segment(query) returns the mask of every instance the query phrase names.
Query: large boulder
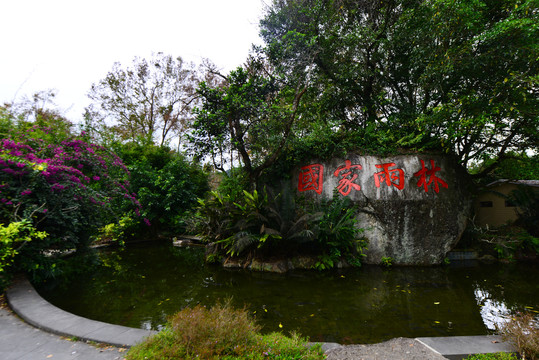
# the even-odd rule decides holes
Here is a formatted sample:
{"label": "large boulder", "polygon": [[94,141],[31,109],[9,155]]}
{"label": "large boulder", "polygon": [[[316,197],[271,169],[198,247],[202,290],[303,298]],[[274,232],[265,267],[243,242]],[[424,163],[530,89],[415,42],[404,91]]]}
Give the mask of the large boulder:
{"label": "large boulder", "polygon": [[391,258],[394,265],[426,265],[439,264],[458,241],[464,230],[472,208],[471,185],[467,172],[447,155],[402,155],[386,157],[350,155],[344,159],[333,159],[329,161],[312,161],[295,170],[292,182],[299,194],[315,201],[336,196],[348,196],[359,208],[358,225],[365,230],[363,234],[368,240],[365,263],[380,264],[384,257]]}

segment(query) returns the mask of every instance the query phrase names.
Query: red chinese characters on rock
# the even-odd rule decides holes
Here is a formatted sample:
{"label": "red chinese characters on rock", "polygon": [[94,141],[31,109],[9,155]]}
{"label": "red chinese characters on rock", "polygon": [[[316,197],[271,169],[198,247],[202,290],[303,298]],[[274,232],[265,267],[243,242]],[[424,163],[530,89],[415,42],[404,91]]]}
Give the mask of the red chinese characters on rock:
{"label": "red chinese characters on rock", "polygon": [[[396,163],[392,162],[373,165],[382,171],[374,172],[374,179],[375,185],[378,189],[384,184],[388,187],[393,186],[399,190],[403,190],[405,186],[405,173],[403,169],[391,167],[396,167]],[[354,164],[349,160],[345,160],[345,164],[339,167],[333,172],[333,176],[340,178],[337,187],[337,189],[341,195],[348,196],[352,190],[361,191],[361,186],[355,182],[358,177],[358,171],[363,170],[362,166],[358,164]],[[300,170],[298,184],[298,191],[314,191],[320,195],[323,191],[323,178],[324,166],[321,164],[313,164],[302,167]],[[435,165],[435,161],[430,159],[430,169],[425,166],[424,160],[420,160],[422,169],[412,175],[419,178],[416,187],[423,187],[426,193],[432,185],[435,193],[439,193],[440,186],[447,189],[449,185],[435,174],[442,169]]]}
{"label": "red chinese characters on rock", "polygon": [[[419,187],[423,186],[425,191],[428,192],[428,187],[434,182],[434,190],[437,194],[439,191],[439,183],[443,188],[448,188],[448,184],[434,174],[442,169],[436,166],[434,160],[430,160],[431,165],[431,169],[426,168],[423,160],[421,160],[422,169],[413,175],[420,178],[417,184],[418,188]],[[428,181],[426,180],[428,175]]]}
{"label": "red chinese characters on rock", "polygon": [[351,160],[346,160],[344,165],[340,167],[335,171],[333,175],[337,177],[340,176],[339,184],[337,187],[338,191],[344,196],[348,196],[352,189],[359,191],[361,188],[359,184],[354,183],[354,181],[358,176],[358,174],[353,172],[353,169],[361,170],[362,166],[358,164],[352,165]]}
{"label": "red chinese characters on rock", "polygon": [[383,182],[389,187],[394,186],[401,191],[404,187],[404,172],[401,168],[393,169],[388,169],[391,167],[397,165],[394,163],[386,163],[382,164],[376,164],[375,167],[383,170],[374,174],[375,185],[378,189]]}
{"label": "red chinese characters on rock", "polygon": [[314,164],[305,166],[300,169],[299,179],[298,186],[298,191],[302,192],[305,191],[314,190],[316,193],[321,194],[323,190],[323,173],[324,169],[323,165],[319,164]]}

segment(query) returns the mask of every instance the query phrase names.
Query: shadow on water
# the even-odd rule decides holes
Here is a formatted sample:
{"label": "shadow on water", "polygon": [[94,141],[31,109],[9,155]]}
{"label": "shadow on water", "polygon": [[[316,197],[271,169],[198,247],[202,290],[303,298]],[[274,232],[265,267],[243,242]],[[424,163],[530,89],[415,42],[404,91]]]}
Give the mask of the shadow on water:
{"label": "shadow on water", "polygon": [[246,306],[266,332],[281,330],[288,331],[297,330],[312,341],[333,341],[343,343],[374,343],[397,337],[480,335],[491,333],[496,324],[504,320],[510,312],[525,310],[539,312],[539,268],[537,264],[480,264],[476,262],[457,263],[443,267],[397,267],[389,269],[375,266],[325,272],[309,271],[294,271],[283,275],[224,269],[203,264],[203,249],[176,248],[168,245],[137,245],[123,249],[103,250],[98,253],[102,264],[81,275],[35,285],[41,295],[55,305],[70,312],[93,319],[134,327],[160,329],[170,315],[185,307],[200,304],[211,306],[220,300],[231,298],[236,307]]}

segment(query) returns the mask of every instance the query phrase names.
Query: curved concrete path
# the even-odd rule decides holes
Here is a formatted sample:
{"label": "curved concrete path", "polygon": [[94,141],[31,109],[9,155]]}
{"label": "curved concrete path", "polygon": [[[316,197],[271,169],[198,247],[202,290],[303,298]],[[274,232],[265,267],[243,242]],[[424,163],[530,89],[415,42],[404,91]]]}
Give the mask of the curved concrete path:
{"label": "curved concrete path", "polygon": [[0,307],[0,359],[5,360],[123,360],[127,349],[108,346],[96,346],[79,341],[73,341],[40,330],[24,322],[8,309]]}
{"label": "curved concrete path", "polygon": [[157,332],[133,328],[92,320],[69,313],[51,304],[40,296],[27,279],[20,279],[13,284],[6,292],[7,301],[9,305],[17,315],[30,324],[40,329],[59,335],[75,338],[86,341],[91,341],[121,347],[129,347],[141,341],[145,338]]}
{"label": "curved concrete path", "polygon": [[[19,279],[6,292],[7,301],[15,313],[28,323],[42,330],[70,338],[112,345],[121,349],[130,347],[156,332],[106,323],[88,319],[69,313],[54,306],[40,296],[27,279]],[[124,356],[118,356],[118,348],[106,348],[108,353],[83,343],[60,339],[49,334],[37,330],[19,321],[5,309],[0,309],[0,360],[25,359],[122,359]],[[323,348],[328,355],[328,359],[390,359],[394,360],[396,353],[406,359],[406,351],[402,351],[404,344],[408,347],[413,346],[407,343],[412,340],[421,350],[421,355],[412,359],[433,359],[443,357],[450,359],[462,359],[471,354],[502,352],[514,352],[515,350],[510,344],[503,342],[499,336],[457,336],[455,337],[439,337],[408,339],[394,339],[401,345],[393,352],[389,352],[386,357],[376,350],[380,347],[387,348],[386,343],[367,345],[357,345],[343,346],[331,343],[323,344]],[[59,350],[62,356],[42,356],[49,352],[53,355],[53,350]],[[66,349],[66,345],[73,347],[79,346],[79,350]],[[94,353],[88,357],[82,353],[87,351]],[[35,350],[25,350],[28,346]]]}

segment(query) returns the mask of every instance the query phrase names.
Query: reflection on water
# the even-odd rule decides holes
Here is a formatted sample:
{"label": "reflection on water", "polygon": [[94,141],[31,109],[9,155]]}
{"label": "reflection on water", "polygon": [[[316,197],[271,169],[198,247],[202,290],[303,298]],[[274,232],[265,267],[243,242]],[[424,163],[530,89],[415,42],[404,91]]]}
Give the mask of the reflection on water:
{"label": "reflection on water", "polygon": [[492,299],[488,291],[477,288],[474,291],[474,292],[478,305],[481,307],[480,312],[484,323],[487,328],[491,330],[496,330],[501,325],[509,320],[511,312],[504,302]]}
{"label": "reflection on water", "polygon": [[231,298],[236,307],[246,306],[266,332],[281,330],[279,324],[285,332],[295,330],[315,341],[334,341],[342,343],[374,343],[397,337],[476,335],[487,334],[512,311],[527,309],[539,312],[539,267],[535,264],[500,264],[456,263],[446,267],[397,267],[389,269],[374,266],[325,272],[309,271],[295,271],[283,275],[224,269],[203,264],[203,249],[181,249],[166,245],[141,245],[125,249],[107,250],[100,253],[101,265],[73,278],[37,285],[38,291],[52,303],[68,311],[94,319],[135,327],[160,329],[168,317],[185,307],[200,304],[211,306],[217,301]]}

